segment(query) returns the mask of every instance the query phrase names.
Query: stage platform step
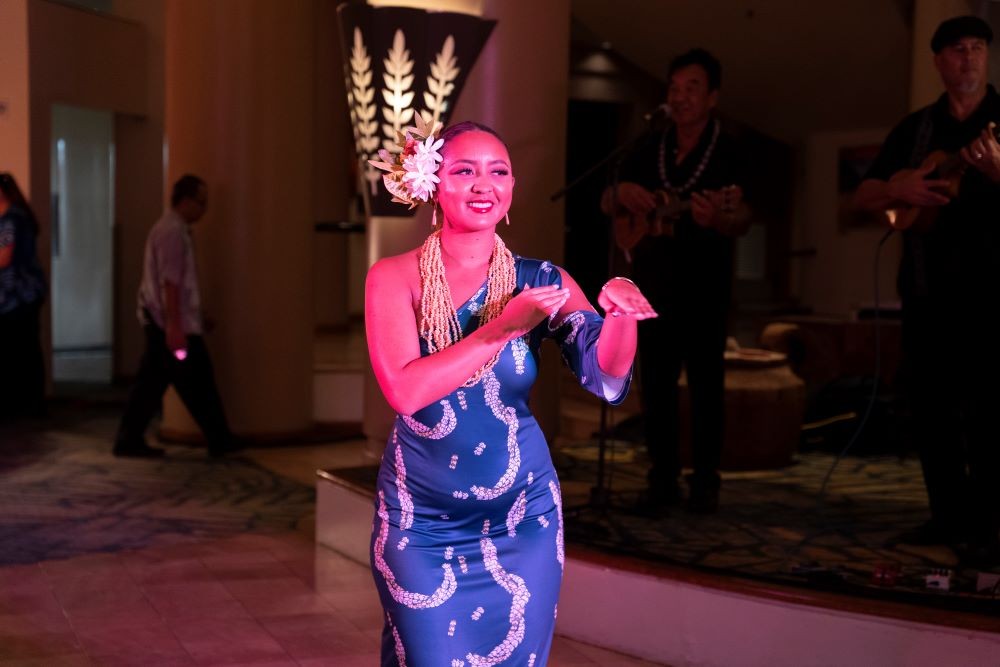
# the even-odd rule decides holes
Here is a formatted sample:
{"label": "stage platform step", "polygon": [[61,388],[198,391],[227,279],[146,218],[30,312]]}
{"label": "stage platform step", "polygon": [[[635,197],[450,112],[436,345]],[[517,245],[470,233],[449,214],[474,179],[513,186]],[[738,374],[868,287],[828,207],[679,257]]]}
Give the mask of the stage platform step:
{"label": "stage platform step", "polygon": [[[912,667],[951,665],[996,665],[1000,654],[1000,620],[992,617],[833,594],[715,574],[605,553],[572,543],[567,545],[567,558],[556,633],[671,666],[794,666],[868,665]],[[316,541],[362,564],[368,564],[376,467],[364,467],[317,471]]]}
{"label": "stage platform step", "polygon": [[314,342],[313,409],[314,420],[320,424],[360,424],[363,420],[363,405],[365,374],[368,362],[363,326],[359,321],[342,330],[318,331]]}

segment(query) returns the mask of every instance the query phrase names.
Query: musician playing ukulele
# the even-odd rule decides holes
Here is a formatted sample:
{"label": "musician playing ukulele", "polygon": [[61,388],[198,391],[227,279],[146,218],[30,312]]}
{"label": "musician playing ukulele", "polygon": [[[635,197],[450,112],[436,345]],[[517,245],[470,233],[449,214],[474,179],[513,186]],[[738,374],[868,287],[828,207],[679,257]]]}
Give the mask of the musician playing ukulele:
{"label": "musician playing ukulele", "polygon": [[721,79],[721,65],[710,53],[697,48],[674,59],[669,66],[667,102],[672,116],[666,127],[653,128],[621,166],[617,187],[606,190],[601,204],[605,212],[616,217],[618,244],[631,253],[635,278],[654,305],[666,315],[640,334],[642,392],[646,442],[652,465],[648,473],[649,488],[638,502],[643,513],[657,514],[667,506],[682,501],[678,447],[678,381],[682,365],[686,367],[692,405],[694,472],[689,481],[688,509],[697,512],[713,512],[717,508],[719,492],[718,470],[723,440],[723,361],[733,268],[734,239],[749,227],[749,211],[743,199],[744,161],[735,139],[723,131],[715,113]]}
{"label": "musician playing ukulele", "polygon": [[868,210],[891,210],[889,218],[906,231],[898,284],[903,307],[903,386],[907,398],[912,442],[921,456],[930,509],[930,521],[898,537],[904,543],[968,545],[959,551],[972,566],[1000,565],[1000,436],[994,416],[1000,401],[1000,356],[995,352],[996,330],[992,325],[1000,280],[1000,150],[994,128],[1000,121],[1000,96],[987,82],[988,46],[993,36],[989,25],[975,16],[948,19],[937,28],[931,42],[935,65],[946,90],[935,103],[908,115],[891,131],[855,197],[855,205]]}

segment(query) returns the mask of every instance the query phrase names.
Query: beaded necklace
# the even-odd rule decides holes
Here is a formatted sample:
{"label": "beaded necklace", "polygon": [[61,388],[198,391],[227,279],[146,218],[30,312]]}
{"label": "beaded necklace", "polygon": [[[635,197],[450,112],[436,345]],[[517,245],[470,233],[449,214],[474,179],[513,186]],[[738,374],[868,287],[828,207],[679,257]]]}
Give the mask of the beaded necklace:
{"label": "beaded necklace", "polygon": [[[419,266],[421,291],[419,334],[426,341],[429,353],[437,352],[461,340],[463,335],[446,277],[441,252],[440,229],[427,237],[419,255]],[[516,272],[513,256],[499,236],[495,234],[494,247],[489,263],[485,303],[479,312],[480,326],[500,315],[516,287]],[[462,386],[471,387],[480,381],[498,362],[503,345],[490,360],[476,371]]]}
{"label": "beaded necklace", "polygon": [[683,194],[692,188],[697,182],[701,176],[712,156],[720,133],[720,122],[715,118],[710,143],[706,148],[698,165],[690,177],[682,186],[675,188],[670,181],[667,175],[666,162],[666,142],[668,130],[664,130],[661,136],[658,165],[660,178],[665,188]]}

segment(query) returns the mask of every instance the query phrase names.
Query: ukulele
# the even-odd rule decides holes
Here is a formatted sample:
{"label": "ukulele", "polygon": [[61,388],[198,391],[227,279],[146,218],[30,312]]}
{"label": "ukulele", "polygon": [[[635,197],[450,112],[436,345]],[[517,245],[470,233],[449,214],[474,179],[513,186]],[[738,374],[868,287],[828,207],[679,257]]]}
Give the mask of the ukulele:
{"label": "ukulele", "polygon": [[[653,192],[656,204],[645,216],[631,214],[624,209],[614,216],[613,221],[616,245],[627,254],[646,236],[674,236],[676,224],[684,213],[691,210],[691,200],[674,191],[660,189]],[[726,213],[733,212],[736,208],[733,196],[737,186],[730,185],[718,190],[707,190],[700,193],[710,199],[717,208]]]}
{"label": "ukulele", "polygon": [[[922,163],[921,169],[934,168],[927,177],[938,179],[947,180],[948,184],[940,193],[952,199],[958,196],[962,179],[970,165],[962,158],[959,152],[949,152],[938,150],[929,154]],[[897,230],[905,230],[910,228],[922,232],[927,231],[933,224],[943,206],[925,206],[901,205],[889,212],[890,225]],[[914,169],[904,169],[894,173],[889,182],[899,181],[915,171]],[[996,138],[1000,138],[1000,133],[996,124],[991,122],[987,127]]]}

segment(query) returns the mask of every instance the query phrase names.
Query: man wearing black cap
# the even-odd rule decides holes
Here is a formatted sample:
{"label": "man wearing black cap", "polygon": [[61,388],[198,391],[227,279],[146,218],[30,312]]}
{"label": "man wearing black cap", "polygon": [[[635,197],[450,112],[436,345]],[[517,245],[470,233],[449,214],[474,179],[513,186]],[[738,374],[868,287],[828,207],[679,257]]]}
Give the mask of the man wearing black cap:
{"label": "man wearing black cap", "polygon": [[[928,544],[969,544],[969,560],[1000,564],[1000,433],[992,416],[1000,402],[1000,359],[995,342],[998,337],[991,323],[997,294],[1000,259],[1000,147],[991,129],[1000,122],[1000,97],[987,80],[988,46],[993,36],[990,26],[977,17],[965,16],[943,21],[930,40],[935,63],[946,91],[935,103],[909,115],[891,131],[854,200],[863,209],[892,211],[890,219],[913,206],[937,213],[931,226],[904,230],[904,249],[897,283],[903,306],[903,363],[901,380],[908,399],[913,440],[920,453],[931,513],[930,521],[900,537],[901,542]],[[949,190],[946,168],[937,169],[929,154],[943,150],[957,167],[958,190]]]}

